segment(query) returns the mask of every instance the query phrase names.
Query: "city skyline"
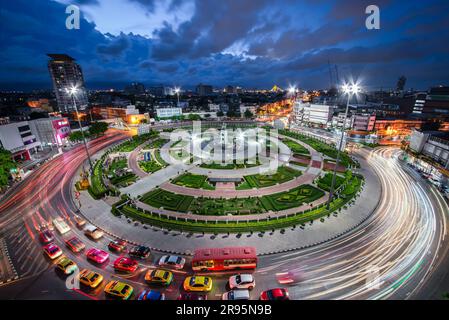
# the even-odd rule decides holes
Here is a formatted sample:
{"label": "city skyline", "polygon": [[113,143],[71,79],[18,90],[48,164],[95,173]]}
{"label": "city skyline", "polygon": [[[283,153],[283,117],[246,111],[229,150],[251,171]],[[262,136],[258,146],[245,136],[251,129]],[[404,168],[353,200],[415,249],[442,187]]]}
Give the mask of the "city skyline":
{"label": "city skyline", "polygon": [[441,1],[419,2],[379,1],[381,30],[367,30],[365,25],[367,1],[270,1],[221,1],[219,5],[205,1],[107,1],[101,0],[75,1],[81,8],[81,23],[79,31],[65,29],[65,8],[71,1],[60,0],[31,3],[21,0],[4,4],[1,12],[3,47],[1,54],[0,90],[51,89],[51,81],[47,68],[47,53],[59,52],[73,56],[82,67],[88,89],[122,88],[127,83],[137,81],[150,84],[178,85],[192,89],[197,83],[207,83],[217,87],[230,85],[254,88],[269,88],[276,84],[284,88],[291,84],[306,89],[324,89],[351,76],[362,82],[366,89],[394,88],[399,75],[407,76],[407,88],[425,90],[433,86],[447,84],[449,71],[447,22],[444,17],[449,5]]}

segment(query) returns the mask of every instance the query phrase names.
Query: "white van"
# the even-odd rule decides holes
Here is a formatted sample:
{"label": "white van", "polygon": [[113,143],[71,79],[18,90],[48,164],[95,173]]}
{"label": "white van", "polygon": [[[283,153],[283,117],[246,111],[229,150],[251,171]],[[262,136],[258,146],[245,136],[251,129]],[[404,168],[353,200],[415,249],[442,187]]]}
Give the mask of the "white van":
{"label": "white van", "polygon": [[53,224],[54,226],[58,231],[61,235],[66,233],[70,231],[71,229],[64,220],[60,217],[53,219]]}

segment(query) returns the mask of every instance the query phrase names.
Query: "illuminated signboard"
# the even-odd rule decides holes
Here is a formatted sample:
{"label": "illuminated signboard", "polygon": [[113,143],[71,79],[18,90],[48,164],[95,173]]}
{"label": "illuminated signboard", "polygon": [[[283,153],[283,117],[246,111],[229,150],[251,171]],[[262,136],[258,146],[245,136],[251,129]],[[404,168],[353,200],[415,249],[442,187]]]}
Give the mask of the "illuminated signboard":
{"label": "illuminated signboard", "polygon": [[68,137],[70,133],[70,127],[69,122],[65,119],[57,119],[59,120],[54,120],[52,121],[53,127],[56,131],[56,135],[58,138],[58,143],[60,138],[61,139]]}

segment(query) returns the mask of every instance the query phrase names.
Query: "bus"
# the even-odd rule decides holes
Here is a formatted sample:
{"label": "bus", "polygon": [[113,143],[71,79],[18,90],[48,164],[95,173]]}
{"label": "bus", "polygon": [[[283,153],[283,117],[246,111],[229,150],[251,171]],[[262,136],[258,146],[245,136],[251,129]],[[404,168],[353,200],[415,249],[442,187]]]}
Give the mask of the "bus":
{"label": "bus", "polygon": [[244,269],[256,269],[258,259],[256,253],[256,249],[253,247],[225,247],[223,248],[207,248],[195,250],[192,262],[192,267],[193,271],[222,271]]}

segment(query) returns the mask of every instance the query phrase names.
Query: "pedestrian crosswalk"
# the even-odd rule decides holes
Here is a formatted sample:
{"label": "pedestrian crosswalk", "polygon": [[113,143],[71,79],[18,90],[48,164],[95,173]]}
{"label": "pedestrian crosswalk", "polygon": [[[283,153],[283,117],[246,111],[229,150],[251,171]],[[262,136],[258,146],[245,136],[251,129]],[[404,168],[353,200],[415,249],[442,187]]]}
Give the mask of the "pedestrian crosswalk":
{"label": "pedestrian crosswalk", "polygon": [[16,280],[19,278],[18,274],[11,260],[7,246],[5,241],[3,237],[0,240],[0,285]]}

